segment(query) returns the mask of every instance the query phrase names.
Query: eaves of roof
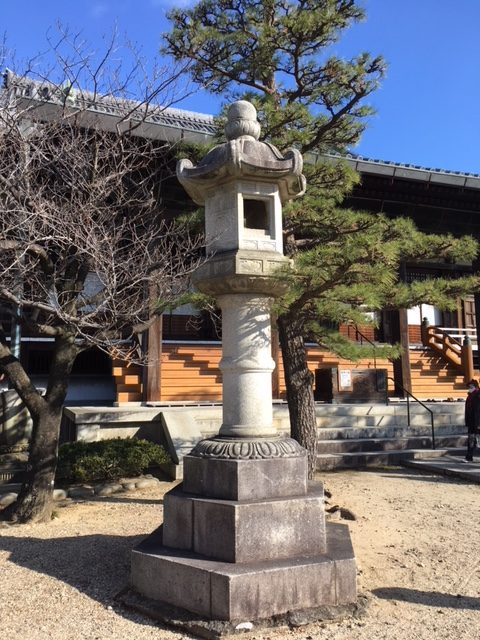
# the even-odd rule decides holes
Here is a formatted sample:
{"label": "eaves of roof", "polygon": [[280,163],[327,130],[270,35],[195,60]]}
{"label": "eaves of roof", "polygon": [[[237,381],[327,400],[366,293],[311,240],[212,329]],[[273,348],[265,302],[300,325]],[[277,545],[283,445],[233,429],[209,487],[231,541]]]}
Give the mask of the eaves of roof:
{"label": "eaves of roof", "polygon": [[144,105],[138,102],[110,97],[99,97],[87,92],[70,91],[66,93],[63,88],[20,77],[7,70],[3,74],[3,92],[14,98],[17,105],[28,110],[34,108],[39,118],[51,119],[56,117],[59,109],[77,110],[82,123],[88,126],[95,124],[107,130],[124,129],[134,127],[136,135],[163,141],[173,142],[185,139],[196,142],[205,142],[216,134],[216,127],[213,116],[170,107],[163,107],[159,105]]}
{"label": "eaves of roof", "polygon": [[480,174],[451,171],[440,169],[427,168],[415,165],[398,163],[387,161],[378,160],[352,154],[340,155],[342,154],[329,154],[326,156],[332,159],[345,160],[357,171],[361,174],[371,174],[407,180],[413,180],[422,182],[463,188],[480,189]]}
{"label": "eaves of roof", "polygon": [[[154,106],[146,109],[140,124],[135,123],[135,131],[137,135],[170,142],[177,142],[183,139],[196,142],[208,142],[216,134],[216,126],[212,115],[174,108]],[[415,165],[398,163],[368,158],[353,154],[342,155],[333,153],[322,156],[331,161],[346,161],[361,174],[370,174],[462,188],[480,189],[480,174],[475,174],[428,168]],[[83,92],[80,97],[69,98],[69,105],[85,110],[87,123],[99,118],[101,125],[110,130],[114,130],[127,111],[139,107],[137,103],[110,99],[88,101],[88,94]],[[38,107],[46,110],[61,106],[62,102],[58,99],[53,90],[51,96],[39,95],[39,91],[45,91],[46,84],[19,77],[7,70],[4,74],[4,90],[14,90],[17,98],[33,103],[38,102]],[[46,117],[54,117],[53,111]],[[124,124],[128,127],[128,119]]]}

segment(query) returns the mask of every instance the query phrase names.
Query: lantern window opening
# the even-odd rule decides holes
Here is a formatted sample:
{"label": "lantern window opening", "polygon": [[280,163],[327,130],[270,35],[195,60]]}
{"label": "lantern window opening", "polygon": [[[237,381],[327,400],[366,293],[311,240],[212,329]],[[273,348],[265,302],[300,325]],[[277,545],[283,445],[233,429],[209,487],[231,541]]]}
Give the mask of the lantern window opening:
{"label": "lantern window opening", "polygon": [[268,198],[243,197],[243,220],[244,228],[248,230],[253,230],[257,232],[262,232],[266,235],[272,236],[271,204]]}

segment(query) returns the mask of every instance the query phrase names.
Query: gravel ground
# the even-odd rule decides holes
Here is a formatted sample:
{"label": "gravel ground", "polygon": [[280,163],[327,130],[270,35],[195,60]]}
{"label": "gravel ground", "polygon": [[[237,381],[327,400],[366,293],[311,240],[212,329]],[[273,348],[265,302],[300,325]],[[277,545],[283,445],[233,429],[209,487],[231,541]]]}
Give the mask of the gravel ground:
{"label": "gravel ground", "polygon": [[[243,639],[340,640],[479,640],[480,633],[480,485],[399,469],[386,469],[373,472],[341,472],[322,475],[326,487],[332,494],[329,507],[339,504],[354,513],[356,520],[348,521],[358,562],[358,587],[368,601],[367,614],[362,619],[309,625],[300,629],[280,629],[246,633]],[[0,638],[11,640],[166,640],[183,638],[185,634],[172,631],[118,606],[113,598],[128,582],[130,549],[161,523],[163,493],[172,487],[172,483],[162,483],[156,487],[134,492],[57,506],[57,517],[48,524],[13,526],[3,525],[0,531]]]}

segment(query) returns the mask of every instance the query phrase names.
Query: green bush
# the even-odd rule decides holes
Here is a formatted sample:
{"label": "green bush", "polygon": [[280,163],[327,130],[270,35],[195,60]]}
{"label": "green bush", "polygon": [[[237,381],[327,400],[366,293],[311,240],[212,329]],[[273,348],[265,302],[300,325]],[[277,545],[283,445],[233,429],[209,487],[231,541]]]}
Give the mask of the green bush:
{"label": "green bush", "polygon": [[61,445],[59,451],[59,458],[57,468],[57,479],[69,482],[89,482],[109,480],[115,480],[124,476],[138,476],[152,465],[158,465],[169,461],[169,457],[163,447],[145,440],[135,439],[110,439],[96,442],[84,442],[80,441]]}

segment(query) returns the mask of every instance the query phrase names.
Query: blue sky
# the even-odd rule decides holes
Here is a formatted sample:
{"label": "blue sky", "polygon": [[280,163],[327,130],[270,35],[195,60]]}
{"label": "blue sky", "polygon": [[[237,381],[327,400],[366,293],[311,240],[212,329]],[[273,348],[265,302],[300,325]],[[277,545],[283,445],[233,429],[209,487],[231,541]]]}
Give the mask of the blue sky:
{"label": "blue sky", "polygon": [[[368,157],[464,172],[480,173],[480,0],[362,0],[367,12],[367,21],[350,29],[337,48],[337,53],[347,56],[366,50],[385,57],[390,67],[382,87],[369,99],[377,111],[355,152]],[[92,47],[101,42],[102,35],[110,34],[115,23],[119,32],[141,47],[144,55],[150,59],[159,49],[161,33],[169,28],[164,14],[175,5],[186,4],[187,0],[17,0],[0,0],[0,33],[6,33],[8,47],[15,49],[19,58],[31,56],[45,48],[45,35],[59,20],[76,32],[81,31]],[[216,114],[220,108],[220,100],[200,91],[177,106],[193,110]]]}

